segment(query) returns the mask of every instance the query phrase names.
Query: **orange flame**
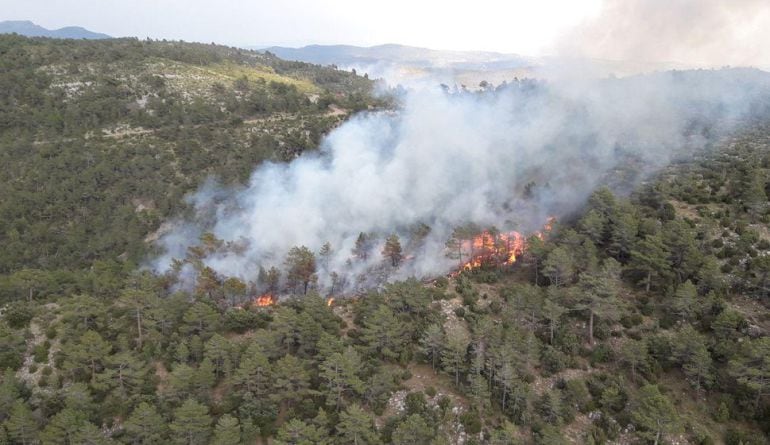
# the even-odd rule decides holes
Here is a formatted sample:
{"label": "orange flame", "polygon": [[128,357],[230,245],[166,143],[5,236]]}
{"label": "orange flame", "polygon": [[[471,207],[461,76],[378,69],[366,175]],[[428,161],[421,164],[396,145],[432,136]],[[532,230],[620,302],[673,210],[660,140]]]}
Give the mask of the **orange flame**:
{"label": "orange flame", "polygon": [[276,300],[274,296],[270,293],[261,295],[253,300],[253,305],[260,307],[265,307],[270,306],[276,304]]}
{"label": "orange flame", "polygon": [[[471,259],[465,262],[456,272],[449,275],[453,278],[463,271],[470,271],[478,268],[485,264],[506,265],[513,265],[526,249],[526,240],[522,234],[515,231],[500,233],[494,235],[485,230],[470,240],[462,241],[462,250],[470,253]],[[551,231],[556,217],[549,217],[542,230],[535,233],[540,239],[544,239],[544,235]]]}
{"label": "orange flame", "polygon": [[329,308],[330,307],[334,304],[335,298],[333,297],[329,297],[326,302],[326,304]]}

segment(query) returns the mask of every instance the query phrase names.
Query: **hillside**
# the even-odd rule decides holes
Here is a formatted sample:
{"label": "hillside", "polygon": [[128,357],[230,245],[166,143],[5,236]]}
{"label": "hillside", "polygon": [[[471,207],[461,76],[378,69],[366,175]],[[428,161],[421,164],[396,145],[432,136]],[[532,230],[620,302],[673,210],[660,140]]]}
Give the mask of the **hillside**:
{"label": "hillside", "polygon": [[317,146],[321,136],[352,112],[378,103],[368,96],[373,83],[348,73],[220,46],[121,39],[86,41],[31,39],[15,36],[0,36],[0,194],[0,241],[5,247],[0,255],[0,273],[7,274],[25,270],[69,275],[95,266],[132,269],[146,255],[148,244],[143,240],[158,228],[161,221],[182,211],[184,194],[197,188],[210,174],[231,185],[246,181],[254,165],[266,160],[285,161]]}
{"label": "hillside", "polygon": [[90,31],[81,27],[71,26],[53,30],[49,30],[30,21],[0,21],[0,34],[17,34],[28,37],[44,37],[64,39],[105,39],[112,38],[108,35]]}
{"label": "hillside", "polygon": [[[628,147],[608,144],[622,162],[609,164],[608,180],[620,193],[601,186],[557,220],[546,217],[540,230],[522,234],[469,223],[453,230],[437,252],[455,271],[362,288],[350,286],[327,264],[334,251],[348,259],[341,264],[352,272],[373,275],[408,264],[433,228],[424,223],[404,228],[404,241],[395,233],[360,233],[353,246],[325,244],[317,252],[297,245],[268,269],[247,261],[255,281],[216,272],[209,262],[244,253],[248,241],[219,239],[212,233],[201,233],[163,275],[143,268],[164,223],[182,226],[185,215],[206,214],[188,194],[196,190],[217,204],[246,208],[246,199],[233,201],[205,183],[212,176],[235,191],[243,189],[255,166],[272,162],[269,171],[288,171],[287,161],[304,168],[329,159],[312,155],[322,137],[356,111],[393,107],[389,100],[373,96],[373,82],[353,74],[260,53],[213,45],[134,40],[74,41],[2,36],[0,42],[0,306],[0,437],[0,444],[183,444],[366,445],[661,444],[767,445],[770,426],[770,125],[765,100],[727,134],[717,134],[719,118],[735,118],[721,106],[711,117],[706,102],[678,102],[695,116],[685,121],[686,137],[675,143],[697,141],[652,175],[639,179],[645,159]],[[666,77],[692,89],[759,78],[765,86],[767,75],[754,69],[666,74],[608,83],[611,88],[661,86]],[[518,94],[504,97],[504,88],[447,95],[464,104],[494,103],[501,98],[544,98],[549,117],[558,105],[538,81],[508,83]],[[560,171],[568,171],[561,159],[598,168],[598,160],[579,157],[601,141],[590,127],[587,140],[572,126],[566,137],[549,140],[582,148],[564,159],[548,148]],[[557,178],[524,178],[521,200],[534,200],[542,190],[558,190]],[[444,139],[428,124],[428,138],[449,149],[454,132]],[[344,181],[349,194],[362,193],[364,183]],[[586,128],[585,108],[567,109]],[[444,101],[429,114],[455,113]],[[300,215],[311,229],[319,226],[309,211]],[[286,189],[293,186],[276,175],[267,177]],[[395,139],[395,135],[376,127],[375,136]],[[354,167],[374,176],[364,159]],[[343,145],[359,157],[363,149],[351,143]],[[373,128],[373,120],[350,119],[356,123]],[[576,186],[579,176],[568,175],[565,184]],[[409,194],[424,183],[406,183]],[[386,159],[396,155],[383,149],[376,154]],[[369,189],[368,201],[384,197]]]}

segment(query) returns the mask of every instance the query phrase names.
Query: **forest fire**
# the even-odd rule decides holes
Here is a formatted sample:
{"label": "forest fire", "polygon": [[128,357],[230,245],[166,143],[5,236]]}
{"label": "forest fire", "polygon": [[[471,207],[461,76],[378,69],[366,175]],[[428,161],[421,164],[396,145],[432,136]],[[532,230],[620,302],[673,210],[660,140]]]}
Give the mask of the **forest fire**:
{"label": "forest fire", "polygon": [[[470,256],[470,260],[465,261],[455,272],[451,273],[449,277],[454,277],[465,271],[469,271],[479,268],[483,265],[505,266],[512,265],[526,251],[527,241],[521,233],[515,231],[499,233],[495,233],[485,230],[470,239],[463,240],[460,244],[460,256],[466,255]],[[556,217],[549,217],[541,230],[533,234],[542,240],[548,232],[552,230]]]}
{"label": "forest fire", "polygon": [[270,293],[261,295],[253,300],[253,305],[259,307],[265,307],[270,306],[276,304],[276,300],[274,296]]}
{"label": "forest fire", "polygon": [[335,298],[333,297],[329,297],[326,302],[326,304],[329,308],[330,307],[334,304],[335,300]]}
{"label": "forest fire", "polygon": [[457,272],[452,274],[454,277],[462,271],[468,271],[479,268],[484,264],[507,265],[513,264],[518,256],[524,252],[525,246],[525,238],[518,232],[513,231],[505,233],[491,233],[485,230],[479,234],[475,235],[472,240],[464,240],[461,244],[461,250],[468,253],[472,259],[464,262]]}

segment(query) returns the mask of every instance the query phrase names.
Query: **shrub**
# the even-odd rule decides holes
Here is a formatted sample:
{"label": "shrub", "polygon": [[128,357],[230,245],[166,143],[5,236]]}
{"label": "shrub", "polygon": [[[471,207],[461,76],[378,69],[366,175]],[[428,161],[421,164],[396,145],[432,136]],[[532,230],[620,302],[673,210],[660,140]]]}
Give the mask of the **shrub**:
{"label": "shrub", "polygon": [[588,412],[592,407],[592,400],[584,380],[580,379],[574,379],[565,382],[564,391],[567,402],[581,412]]}
{"label": "shrub", "polygon": [[18,329],[27,327],[34,315],[33,312],[25,302],[15,302],[7,306],[4,316],[8,324],[11,328]]}
{"label": "shrub", "polygon": [[34,347],[33,352],[34,362],[39,363],[43,363],[48,361],[48,347],[44,344],[39,344]]}
{"label": "shrub", "polygon": [[620,320],[621,324],[627,329],[638,325],[642,323],[643,319],[642,315],[638,313],[634,313],[629,315],[623,315]]}
{"label": "shrub", "polygon": [[408,393],[405,399],[405,412],[407,416],[414,414],[418,414],[423,415],[427,410],[428,405],[424,393],[417,391],[419,392],[412,392]]}
{"label": "shrub", "polygon": [[466,433],[471,434],[469,435],[478,434],[481,430],[481,421],[479,416],[477,412],[471,411],[467,411],[461,415],[460,420],[464,428]]}
{"label": "shrub", "polygon": [[594,348],[591,354],[590,360],[592,367],[599,363],[606,363],[612,360],[613,354],[612,349],[608,345],[604,344],[600,344]]}
{"label": "shrub", "polygon": [[541,361],[544,371],[551,374],[556,373],[562,370],[566,367],[567,359],[566,355],[560,351],[548,345],[543,351],[541,357]]}
{"label": "shrub", "polygon": [[237,309],[233,308],[226,311],[225,314],[224,326],[227,330],[240,333],[246,332],[248,330],[260,327],[260,318],[257,313],[247,310]]}
{"label": "shrub", "polygon": [[724,440],[726,445],[758,445],[762,444],[761,439],[757,439],[756,435],[747,431],[741,430],[734,427],[729,427],[725,433]]}

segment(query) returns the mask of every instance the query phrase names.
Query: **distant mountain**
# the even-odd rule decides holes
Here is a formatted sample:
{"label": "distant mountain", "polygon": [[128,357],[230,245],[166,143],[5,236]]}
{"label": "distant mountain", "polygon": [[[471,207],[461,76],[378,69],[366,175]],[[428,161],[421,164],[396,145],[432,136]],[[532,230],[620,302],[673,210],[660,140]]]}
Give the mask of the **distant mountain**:
{"label": "distant mountain", "polygon": [[66,27],[54,30],[49,30],[30,21],[2,21],[0,24],[0,34],[5,34],[14,33],[29,37],[45,37],[67,39],[107,39],[112,37],[105,34],[93,32],[83,28],[74,26]]}
{"label": "distant mountain", "polygon": [[270,52],[283,59],[326,65],[335,65],[344,70],[354,69],[360,74],[367,73],[370,77],[383,78],[391,84],[435,83],[440,82],[450,85],[466,85],[471,89],[485,81],[497,84],[519,77],[549,78],[569,73],[578,73],[583,76],[598,77],[616,76],[623,77],[636,74],[675,69],[689,69],[697,67],[671,62],[642,62],[630,60],[607,60],[560,57],[535,57],[484,51],[453,51],[437,50],[393,44],[388,44],[370,47],[363,47],[347,45],[312,45],[296,48],[275,46],[266,48],[251,48]]}
{"label": "distant mountain", "polygon": [[393,84],[399,83],[406,84],[427,81],[433,83],[437,81],[449,84],[466,84],[473,87],[483,80],[495,82],[531,75],[532,68],[541,65],[538,59],[514,54],[480,51],[452,51],[438,50],[394,44],[387,44],[370,47],[363,47],[347,45],[311,45],[299,48],[278,47],[258,48],[270,52],[283,59],[299,61],[323,65],[334,65],[347,70],[355,69],[358,73],[367,73],[370,77],[383,78]]}
{"label": "distant mountain", "polygon": [[346,65],[387,62],[410,65],[425,68],[490,69],[509,69],[530,66],[535,60],[531,58],[513,54],[479,51],[446,51],[392,44],[369,47],[362,47],[347,45],[311,45],[299,48],[271,47],[264,49],[282,58],[319,64],[329,64]]}

